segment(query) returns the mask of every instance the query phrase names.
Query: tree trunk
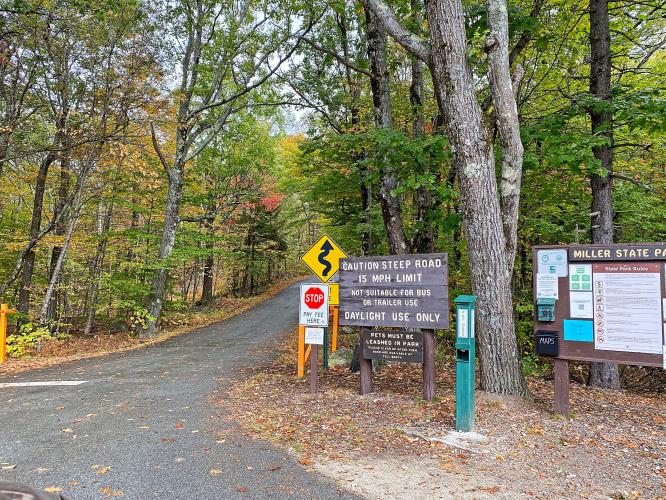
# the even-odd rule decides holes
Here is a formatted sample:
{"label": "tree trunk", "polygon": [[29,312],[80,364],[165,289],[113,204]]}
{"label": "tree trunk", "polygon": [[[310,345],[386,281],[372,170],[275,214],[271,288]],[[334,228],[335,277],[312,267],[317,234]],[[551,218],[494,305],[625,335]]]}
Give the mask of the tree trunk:
{"label": "tree trunk", "polygon": [[97,298],[101,274],[103,269],[106,247],[108,241],[107,232],[109,231],[111,219],[113,211],[113,205],[109,204],[105,208],[101,202],[98,208],[98,217],[97,230],[99,238],[91,272],[91,287],[87,312],[86,322],[84,330],[84,335],[89,335],[91,332],[95,316]]}
{"label": "tree trunk", "polygon": [[213,277],[214,267],[214,256],[212,252],[213,246],[213,242],[205,242],[205,248],[209,251],[204,261],[202,291],[202,304],[208,306],[212,306],[214,301]]}
{"label": "tree trunk", "polygon": [[[591,174],[592,208],[592,225],[592,243],[607,244],[613,242],[613,205],[612,196],[613,146],[612,113],[606,110],[601,110],[599,105],[594,105],[589,111],[593,134],[606,138],[607,143],[593,148],[594,155],[600,162],[605,174]],[[600,100],[610,101],[611,97],[611,48],[608,7],[608,0],[590,0],[590,32],[589,36],[591,49],[590,80],[590,93]],[[614,363],[592,363],[588,385],[610,389],[620,389],[618,364]]]}
{"label": "tree trunk", "polygon": [[[65,210],[68,200],[70,180],[69,164],[69,160],[66,153],[61,153],[61,157],[60,166],[61,170],[57,204],[54,213],[56,216]],[[49,305],[48,322],[52,322],[56,316],[58,308],[58,303],[62,301],[63,291],[58,288],[59,283],[56,281],[56,291],[52,296]],[[55,244],[52,250],[49,271],[50,279],[52,277],[63,248],[62,244]],[[66,222],[66,217],[62,216],[55,227],[54,234],[61,237],[65,235],[67,225]],[[63,142],[63,147],[67,144]]]}
{"label": "tree trunk", "polygon": [[[48,153],[46,157],[42,160],[35,183],[35,190],[31,223],[29,234],[30,240],[35,240],[39,235],[43,208],[44,196],[48,171],[50,166],[56,158],[55,153]],[[23,264],[22,280],[19,295],[18,312],[25,314],[29,313],[32,279],[34,271],[35,257],[35,250],[30,250],[25,256]]]}
{"label": "tree trunk", "polygon": [[[508,15],[506,0],[487,0],[489,33],[485,46],[488,57],[488,73],[495,118],[502,151],[502,161],[500,191],[500,201],[506,248],[506,260],[510,276],[514,266],[517,243],[517,232],[522,178],[523,148],[520,135],[520,127],[516,99],[517,88],[514,88],[510,72]],[[522,66],[517,71],[519,81],[522,76]]]}
{"label": "tree trunk", "polygon": [[175,245],[177,231],[180,219],[179,214],[182,197],[183,175],[183,166],[178,160],[168,173],[168,191],[165,210],[165,217],[158,257],[158,267],[155,271],[153,277],[150,302],[147,309],[149,316],[145,322],[145,326],[139,330],[139,337],[144,338],[152,336],[157,332],[157,326],[162,310],[168,278],[168,266],[167,259],[171,254]]}
{"label": "tree trunk", "polygon": [[[207,232],[208,237],[204,243],[204,247],[206,250],[206,256],[203,265],[202,296],[201,303],[206,306],[212,306],[214,301],[214,256],[214,229],[211,221],[204,221],[203,226]],[[209,207],[209,213],[215,208]]]}
{"label": "tree trunk", "polygon": [[[376,127],[380,129],[392,129],[392,115],[389,82],[389,73],[386,58],[386,32],[372,11],[366,9],[367,37],[367,50],[372,72],[371,83],[375,123]],[[387,235],[389,254],[405,254],[407,249],[402,218],[402,209],[400,199],[392,193],[398,188],[398,182],[392,167],[387,161],[383,161],[379,184],[379,196],[384,224]]]}
{"label": "tree trunk", "polygon": [[427,9],[430,27],[432,75],[436,80],[445,112],[447,134],[454,153],[454,165],[459,179],[464,227],[468,248],[473,287],[473,291],[478,298],[477,305],[479,332],[481,387],[490,392],[524,395],[526,388],[520,365],[520,357],[516,340],[510,283],[511,277],[508,271],[505,240],[496,181],[494,155],[476,96],[471,71],[467,59],[467,47],[463,8],[460,0],[428,1]]}
{"label": "tree trunk", "polygon": [[61,251],[53,269],[51,278],[45,294],[44,301],[40,315],[40,324],[47,325],[50,319],[49,314],[50,305],[64,264],[64,260],[71,242],[79,215],[81,199],[83,189],[86,177],[86,173],[82,172],[79,176],[74,197],[69,225],[67,230]]}
{"label": "tree trunk", "polygon": [[[417,253],[431,253],[435,251],[435,234],[430,214],[434,206],[434,198],[426,186],[417,187],[415,198],[416,212],[416,232],[413,239],[413,250]],[[415,138],[425,137],[425,121],[423,107],[424,81],[424,63],[415,56],[411,56],[411,72],[410,101],[412,113],[412,133]],[[422,13],[423,6],[421,0],[411,0],[411,10],[413,22],[417,34],[420,34],[420,27],[422,23]],[[424,176],[429,173],[427,169],[423,172]]]}

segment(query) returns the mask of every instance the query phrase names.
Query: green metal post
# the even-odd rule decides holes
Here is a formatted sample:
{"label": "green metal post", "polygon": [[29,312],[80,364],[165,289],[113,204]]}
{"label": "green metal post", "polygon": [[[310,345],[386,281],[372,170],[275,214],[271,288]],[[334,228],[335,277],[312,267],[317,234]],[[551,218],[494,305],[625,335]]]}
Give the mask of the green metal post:
{"label": "green metal post", "polygon": [[474,429],[475,413],[475,330],[474,328],[476,296],[466,295],[461,295],[454,300],[457,309],[456,320],[456,341],[455,345],[456,357],[456,421],[455,426],[456,430],[468,432]]}
{"label": "green metal post", "polygon": [[329,366],[329,357],[328,348],[329,340],[328,331],[328,327],[324,327],[324,335],[323,356],[323,368],[328,370]]}

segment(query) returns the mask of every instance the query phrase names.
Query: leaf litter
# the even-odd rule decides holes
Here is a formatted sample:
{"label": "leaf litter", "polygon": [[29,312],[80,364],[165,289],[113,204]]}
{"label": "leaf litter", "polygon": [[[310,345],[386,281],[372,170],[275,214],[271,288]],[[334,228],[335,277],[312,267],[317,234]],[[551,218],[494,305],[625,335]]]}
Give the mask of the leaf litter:
{"label": "leaf litter", "polygon": [[453,430],[455,417],[455,366],[453,362],[438,363],[437,398],[429,403],[422,399],[422,373],[420,365],[390,364],[373,374],[375,392],[365,396],[358,395],[359,375],[350,373],[345,365],[319,371],[320,393],[309,395],[309,373],[302,380],[295,377],[295,338],[293,334],[274,364],[245,372],[248,377],[230,385],[225,395],[216,400],[230,422],[237,422],[247,435],[271,441],[295,453],[303,466],[312,467],[348,485],[351,490],[375,497],[398,496],[407,489],[416,497],[453,494],[465,498],[500,496],[607,498],[666,498],[666,398],[663,393],[636,393],[598,390],[571,383],[572,418],[568,421],[552,414],[553,381],[533,378],[529,380],[530,400],[477,391],[476,431],[489,439],[488,453],[473,453],[443,444],[439,438]]}

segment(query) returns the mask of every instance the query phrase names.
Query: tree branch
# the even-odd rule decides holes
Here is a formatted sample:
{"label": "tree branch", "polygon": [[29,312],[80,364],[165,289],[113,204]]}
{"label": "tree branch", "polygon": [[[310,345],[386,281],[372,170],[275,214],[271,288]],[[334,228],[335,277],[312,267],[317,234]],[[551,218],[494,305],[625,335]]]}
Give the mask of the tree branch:
{"label": "tree branch", "polygon": [[309,38],[301,35],[300,39],[304,41],[316,50],[329,55],[335,58],[339,62],[345,66],[357,72],[365,75],[369,77],[373,77],[371,71],[365,70],[354,64],[347,59],[338,54],[334,51],[323,47],[317,44]]}
{"label": "tree branch", "polygon": [[151,135],[153,147],[164,169],[165,169],[168,175],[169,172],[169,167],[157,140],[154,124],[151,121],[150,125],[151,131]]}
{"label": "tree branch", "polygon": [[394,40],[410,53],[428,65],[430,64],[431,51],[429,43],[402,26],[389,6],[382,0],[361,0],[364,7],[372,11],[377,17]]}

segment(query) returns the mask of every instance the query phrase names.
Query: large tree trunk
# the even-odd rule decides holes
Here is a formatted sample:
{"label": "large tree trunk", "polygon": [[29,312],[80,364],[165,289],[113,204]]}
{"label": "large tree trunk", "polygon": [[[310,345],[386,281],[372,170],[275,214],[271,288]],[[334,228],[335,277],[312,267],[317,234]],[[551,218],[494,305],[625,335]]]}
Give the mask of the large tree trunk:
{"label": "large tree trunk", "polygon": [[426,3],[430,30],[430,47],[426,46],[414,35],[402,28],[383,0],[363,0],[364,5],[370,6],[398,42],[417,56],[429,64],[444,116],[447,134],[454,154],[453,164],[459,180],[463,220],[468,249],[473,289],[478,298],[479,338],[481,369],[481,385],[484,390],[499,393],[524,394],[526,390],[515,333],[512,299],[507,261],[506,248],[495,169],[494,155],[476,96],[472,75],[467,59],[467,46],[463,6],[460,0],[431,0]]}
{"label": "large tree trunk", "polygon": [[[434,206],[434,197],[425,185],[416,189],[415,199],[417,228],[413,238],[412,250],[418,253],[431,253],[435,251],[435,233],[430,215]],[[411,72],[410,101],[412,113],[412,133],[414,137],[425,137],[425,122],[423,105],[424,87],[424,63],[415,56],[411,56]],[[421,14],[423,7],[421,0],[411,0],[412,23],[419,34],[423,19]],[[429,173],[424,171],[424,175]]]}
{"label": "large tree trunk", "polygon": [[[392,115],[389,82],[389,73],[386,58],[386,32],[372,11],[366,9],[367,39],[367,49],[372,71],[371,83],[375,121],[376,127],[380,129],[392,129]],[[400,199],[393,194],[399,185],[391,164],[384,160],[380,174],[379,187],[379,195],[385,229],[387,234],[388,245],[390,254],[404,254],[407,250],[402,218],[402,209]]]}
{"label": "large tree trunk", "polygon": [[[35,183],[35,191],[33,205],[31,224],[29,234],[30,240],[36,240],[40,232],[45,189],[48,172],[50,166],[57,156],[53,153],[48,153],[41,163]],[[35,251],[31,249],[25,256],[23,264],[22,279],[21,286],[19,292],[18,311],[25,314],[29,312],[30,303],[32,279],[34,271],[35,257]]]}
{"label": "large tree trunk", "polygon": [[[488,0],[488,22],[490,33],[485,46],[488,57],[488,73],[496,123],[502,151],[502,161],[500,191],[500,201],[506,247],[506,259],[510,276],[513,269],[517,244],[517,231],[522,178],[523,148],[520,135],[520,128],[516,98],[517,88],[513,87],[510,71],[508,15],[506,0]],[[517,72],[522,78],[522,68],[518,67]]]}
{"label": "large tree trunk", "polygon": [[[607,138],[607,144],[594,147],[594,155],[600,162],[602,167],[606,172],[602,175],[592,174],[591,179],[592,203],[592,215],[592,242],[602,244],[613,243],[613,212],[612,189],[613,149],[612,113],[595,105],[590,110],[591,125],[593,134]],[[590,76],[590,93],[601,100],[611,100],[611,48],[608,7],[608,0],[590,0],[590,39],[591,53]],[[614,363],[592,363],[588,385],[611,389],[620,389],[618,365]]]}
{"label": "large tree trunk", "polygon": [[150,337],[156,333],[158,323],[162,310],[165,292],[168,280],[168,268],[167,259],[171,254],[175,245],[177,231],[180,220],[179,214],[182,197],[183,175],[183,165],[177,161],[173,167],[168,170],[168,191],[165,210],[165,217],[158,257],[158,267],[155,271],[153,277],[150,302],[147,309],[149,316],[145,322],[145,326],[139,330],[139,336],[143,338]]}
{"label": "large tree trunk", "polygon": [[494,155],[474,89],[471,71],[467,59],[467,47],[463,8],[460,0],[429,1],[427,8],[430,27],[432,73],[436,80],[445,112],[447,134],[454,153],[454,165],[459,179],[464,227],[467,242],[474,294],[478,296],[479,333],[481,385],[484,390],[497,393],[524,394],[526,389],[520,366],[520,359],[515,332],[509,270],[507,264],[506,247],[495,173]]}

